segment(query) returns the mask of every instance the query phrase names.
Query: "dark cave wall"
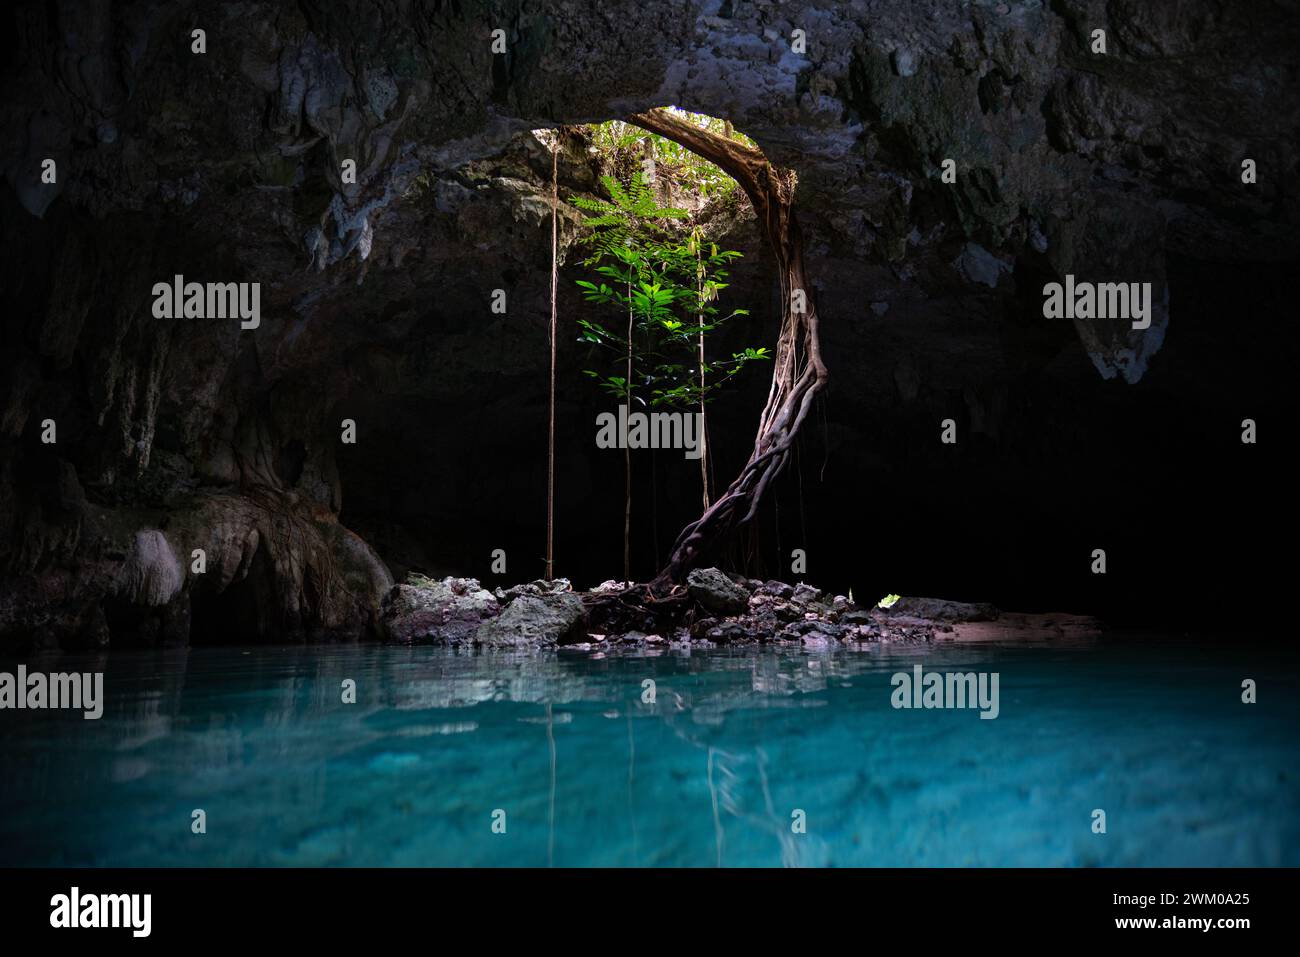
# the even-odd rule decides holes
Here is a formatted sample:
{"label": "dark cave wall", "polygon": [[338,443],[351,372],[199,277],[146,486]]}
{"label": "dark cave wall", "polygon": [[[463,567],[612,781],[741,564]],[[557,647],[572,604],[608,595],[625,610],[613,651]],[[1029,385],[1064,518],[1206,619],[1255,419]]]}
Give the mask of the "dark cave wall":
{"label": "dark cave wall", "polygon": [[[778,162],[794,167],[832,386],[762,520],[717,561],[787,577],[789,549],[807,547],[811,580],[867,598],[890,590],[1109,614],[1116,620],[1211,627],[1263,611],[1238,599],[1228,618],[1204,615],[1201,599],[1280,585],[1281,567],[1259,547],[1288,522],[1276,436],[1296,351],[1287,321],[1296,262],[1297,19],[1292,4],[951,3],[923,12],[899,3],[536,4],[19,4],[11,9],[3,81],[0,452],[0,640],[9,645],[307,638],[365,634],[391,576],[410,568],[487,575],[491,549],[507,548],[511,581],[540,574],[543,544],[549,157],[525,130],[617,116],[669,102],[732,119]],[[580,374],[589,357],[561,335],[559,571],[587,584],[618,573],[622,455],[594,449],[594,413],[604,409]],[[1162,301],[1151,331],[1041,317],[1041,285],[1065,275],[1155,283]],[[662,455],[638,471],[637,572],[645,576],[697,503],[695,464]],[[262,324],[153,318],[150,287],[178,272],[193,280],[262,282]],[[711,412],[719,482],[728,482],[747,454],[767,381],[761,367]],[[728,298],[756,312],[737,338],[771,345],[775,292],[763,253],[742,220],[730,234],[746,254]],[[592,190],[598,171],[573,139],[561,158],[562,193]],[[577,316],[572,213],[564,221],[563,321]],[[1093,25],[1109,30],[1106,57],[1087,52]],[[1086,571],[1093,547],[1109,551],[1105,579]],[[1244,417],[1261,422],[1261,445],[1239,443]],[[957,420],[957,446],[938,442],[940,419]],[[491,289],[508,291],[507,316],[489,313]],[[59,162],[56,186],[37,180],[45,156]],[[488,34],[506,29],[509,54],[493,57]],[[339,444],[341,419],[357,421],[358,444]],[[358,185],[340,181],[340,159],[357,159]],[[1259,183],[1240,184],[1244,156],[1259,163]],[[207,29],[208,53],[189,52],[193,27]],[[40,443],[43,419],[58,421],[58,445]],[[943,158],[958,159],[957,183],[939,181]],[[208,571],[188,571],[193,547],[207,551]],[[789,50],[792,29],[807,31],[807,55]]]}
{"label": "dark cave wall", "polygon": [[[1171,270],[1171,308],[1184,317],[1138,384],[1100,378],[1067,322],[1044,330],[1036,284],[1025,294],[1016,281],[976,309],[877,315],[864,301],[850,322],[827,323],[823,340],[835,377],[759,524],[715,559],[750,574],[790,578],[790,549],[807,549],[810,581],[857,595],[933,592],[1023,609],[1088,611],[1137,626],[1210,627],[1201,597],[1243,595],[1283,586],[1283,569],[1262,545],[1283,495],[1284,463],[1275,445],[1242,446],[1240,421],[1250,417],[1275,429],[1290,379],[1289,282],[1275,269],[1178,259]],[[377,395],[357,417],[385,431],[339,457],[346,500],[343,517],[390,562],[395,572],[469,573],[493,583],[540,575],[544,556],[546,379],[545,301],[537,300],[528,323],[513,333],[528,359],[476,389],[428,370],[416,377],[443,384],[423,398],[397,404]],[[621,551],[622,453],[594,449],[595,414],[608,408],[580,374],[588,355],[568,335],[560,343],[557,570],[585,586],[618,575]],[[635,455],[634,571],[644,577],[656,571],[678,527],[698,514],[697,466],[674,454],[640,452]],[[768,382],[762,366],[709,410],[719,477],[728,478],[743,464]],[[775,335],[772,273],[760,250],[736,241],[753,257],[735,271],[727,299],[756,313],[737,338]],[[584,311],[566,282],[583,273],[574,267],[562,272],[561,316],[570,324]],[[491,551],[499,546],[510,558],[505,576],[491,573]],[[1108,576],[1091,574],[1092,549],[1108,551]],[[957,445],[940,443],[941,420],[957,422]]]}

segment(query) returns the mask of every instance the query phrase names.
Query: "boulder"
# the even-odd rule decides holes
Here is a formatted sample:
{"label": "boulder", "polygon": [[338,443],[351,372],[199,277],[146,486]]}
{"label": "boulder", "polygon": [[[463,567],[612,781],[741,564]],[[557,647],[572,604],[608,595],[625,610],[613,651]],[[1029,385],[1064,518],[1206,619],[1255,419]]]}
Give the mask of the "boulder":
{"label": "boulder", "polygon": [[482,588],[476,579],[447,577],[440,581],[428,579],[395,586],[385,599],[381,620],[384,634],[390,641],[407,643],[426,642],[465,643],[472,640],[482,623],[500,614],[500,606],[492,594]]}
{"label": "boulder", "polygon": [[739,614],[748,610],[749,596],[747,591],[718,569],[713,568],[691,570],[687,579],[688,590],[692,598],[705,609],[716,614]]}
{"label": "boulder", "polygon": [[822,596],[822,592],[818,589],[806,583],[801,582],[797,585],[792,595],[792,599],[796,604],[805,605],[819,600]]}
{"label": "boulder", "polygon": [[1001,612],[993,605],[988,603],[966,603],[933,598],[901,597],[886,609],[880,610],[889,617],[908,617],[931,621],[960,622],[989,621],[997,618]]}
{"label": "boulder", "polygon": [[483,623],[478,629],[474,638],[476,644],[491,646],[529,646],[578,643],[587,640],[587,615],[581,599],[570,591],[537,595],[522,594],[509,603],[499,616]]}

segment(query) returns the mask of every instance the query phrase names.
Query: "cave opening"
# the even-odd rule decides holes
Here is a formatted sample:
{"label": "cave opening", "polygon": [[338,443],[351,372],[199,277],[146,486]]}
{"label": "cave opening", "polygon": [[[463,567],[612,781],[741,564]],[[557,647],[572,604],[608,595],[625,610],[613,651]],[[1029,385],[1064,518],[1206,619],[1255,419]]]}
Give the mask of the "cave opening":
{"label": "cave opening", "polygon": [[[632,582],[632,530],[633,449],[685,448],[685,459],[699,461],[701,509],[706,516],[748,495],[748,489],[714,490],[707,427],[708,404],[748,364],[770,361],[777,352],[772,388],[776,392],[788,363],[780,354],[785,346],[746,345],[721,355],[706,347],[706,338],[727,323],[750,316],[749,307],[722,303],[731,264],[744,253],[719,247],[718,218],[740,219],[747,213],[755,217],[779,264],[785,258],[784,235],[775,237],[759,216],[768,214],[771,197],[751,166],[775,173],[755,143],[726,120],[669,106],[587,127],[589,151],[600,159],[604,197],[569,197],[586,218],[577,241],[586,253],[581,262],[592,278],[576,280],[586,304],[626,313],[626,327],[579,315],[579,341],[592,349],[614,352],[618,374],[583,369],[619,410],[598,415],[597,448],[622,450],[625,459],[622,581]],[[718,543],[728,529],[707,536],[684,531],[661,564],[656,482],[651,481],[652,543],[661,591],[679,581],[703,549]],[[551,577],[551,542],[555,382],[551,381],[551,453],[549,457],[547,577]],[[554,281],[557,274],[553,208],[551,343],[558,334]],[[558,198],[558,134],[553,134],[553,204]],[[793,195],[794,175],[784,173],[780,177]],[[672,465],[652,459],[650,473]],[[766,413],[760,420],[759,435],[768,429]]]}
{"label": "cave opening", "polygon": [[[781,331],[782,279],[747,190],[724,168],[663,132],[643,127],[632,117],[525,133],[522,153],[547,194],[553,192],[566,228],[558,269],[560,453],[557,462],[560,522],[556,573],[588,584],[619,577],[647,580],[664,567],[677,531],[700,516],[744,465],[759,413],[770,393],[772,360]],[[544,574],[533,517],[545,518],[547,503],[534,504],[547,485],[547,448],[518,425],[522,394],[470,408],[448,393],[442,408],[446,419],[477,418],[475,436],[497,434],[518,454],[507,471],[499,453],[475,443],[439,458],[474,462],[484,474],[482,483],[466,483],[448,466],[409,456],[410,444],[397,443],[404,453],[382,464],[342,450],[340,475],[347,490],[341,520],[375,545],[399,581],[408,573],[489,575],[487,549],[467,564],[465,543],[482,535],[488,503],[509,495],[523,503],[516,516],[493,516],[492,544],[529,556],[528,578]],[[651,447],[654,433],[630,470],[626,459],[642,440],[636,429],[620,431],[621,453],[601,450],[597,417],[617,417],[618,407],[650,416],[700,413],[701,450],[681,452]],[[762,158],[756,142],[725,119],[668,106],[656,113]],[[550,398],[537,389],[547,350],[535,320],[514,334],[526,337],[528,422]],[[410,492],[387,500],[378,495],[381,475],[432,469],[438,486],[454,493],[441,500]],[[766,516],[733,541],[719,543],[718,552],[755,574],[768,565],[759,528]],[[638,234],[631,265],[595,239],[623,219],[623,233]],[[669,305],[659,310],[625,279],[621,288],[602,270],[634,269]],[[529,272],[508,267],[500,272],[513,303]],[[548,304],[538,294],[529,299],[530,316],[545,316]],[[619,540],[635,542],[629,563],[619,567]],[[633,305],[635,336],[627,337],[627,317],[618,308]],[[635,347],[633,375],[627,375],[628,343]],[[797,175],[783,170],[785,188],[792,193]],[[457,544],[438,553],[434,535]],[[550,210],[544,212],[536,238],[542,240]],[[787,516],[801,514],[802,503],[791,501]],[[497,494],[474,494],[497,485]]]}

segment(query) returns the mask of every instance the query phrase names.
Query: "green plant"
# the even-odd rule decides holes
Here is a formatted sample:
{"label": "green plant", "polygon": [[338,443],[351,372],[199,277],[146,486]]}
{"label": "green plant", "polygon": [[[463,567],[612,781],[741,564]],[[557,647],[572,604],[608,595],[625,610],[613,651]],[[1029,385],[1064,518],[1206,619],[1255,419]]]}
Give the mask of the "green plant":
{"label": "green plant", "polygon": [[580,340],[617,351],[624,361],[624,376],[609,376],[585,369],[605,391],[629,403],[635,400],[645,403],[635,386],[649,382],[648,369],[654,354],[655,336],[645,334],[672,325],[676,298],[680,293],[658,265],[656,253],[665,247],[664,222],[688,217],[687,210],[659,205],[646,178],[638,172],[626,186],[610,175],[600,180],[611,197],[609,201],[576,196],[571,201],[587,214],[585,225],[591,229],[581,240],[592,251],[584,261],[602,281],[577,280],[585,300],[595,304],[616,306],[627,321],[625,332],[621,334],[596,321],[579,318]]}
{"label": "green plant", "polygon": [[729,286],[727,265],[743,255],[739,251],[719,250],[717,244],[706,240],[702,228],[694,227],[685,242],[658,250],[658,262],[663,272],[675,286],[674,300],[688,318],[685,322],[675,318],[662,321],[661,339],[666,353],[690,355],[692,363],[670,362],[656,366],[656,381],[662,384],[652,392],[651,404],[683,408],[703,408],[730,379],[739,374],[748,362],[771,358],[766,347],[748,347],[726,359],[708,361],[705,345],[706,336],[732,319],[749,315],[748,309],[736,308],[724,314],[718,305],[721,292]]}
{"label": "green plant", "polygon": [[723,314],[717,305],[721,291],[729,286],[726,266],[743,254],[707,242],[700,227],[693,227],[683,240],[668,233],[664,223],[689,217],[685,210],[659,206],[645,177],[638,172],[626,187],[611,176],[601,178],[612,201],[573,197],[571,202],[589,214],[585,224],[593,230],[582,241],[593,250],[585,262],[603,281],[577,280],[587,302],[616,306],[629,321],[625,334],[615,332],[599,321],[579,318],[580,340],[614,350],[627,360],[624,376],[616,376],[585,370],[605,392],[625,401],[683,409],[693,408],[712,400],[717,391],[749,362],[771,358],[767,348],[746,348],[724,360],[708,361],[703,351],[703,338],[731,319],[749,314],[747,309],[735,309]]}
{"label": "green plant", "polygon": [[[690,215],[683,209],[659,206],[649,181],[640,173],[634,175],[626,187],[613,176],[604,176],[601,180],[611,200],[572,197],[573,203],[587,214],[586,224],[592,230],[581,240],[593,250],[583,264],[592,267],[596,274],[615,283],[578,281],[588,302],[618,306],[621,316],[626,314],[626,333],[620,336],[599,323],[580,318],[581,340],[618,351],[623,362],[623,376],[604,375],[594,370],[584,370],[606,390],[630,406],[634,400],[644,402],[636,391],[638,369],[650,364],[648,347],[638,348],[637,326],[646,331],[670,316],[676,291],[659,283],[650,253],[663,229],[663,223]],[[630,540],[632,479],[630,449],[625,451],[624,580],[630,579]]]}
{"label": "green plant", "polygon": [[[755,436],[753,450],[739,473],[717,500],[683,528],[672,545],[665,565],[648,585],[648,593],[658,598],[670,594],[707,553],[737,528],[753,520],[772,482],[789,463],[797,436],[829,378],[821,353],[818,313],[804,262],[804,245],[793,206],[797,180],[794,171],[773,166],[756,146],[739,141],[728,127],[720,134],[673,109],[653,109],[634,114],[629,120],[645,131],[666,137],[725,170],[741,186],[756,215],[757,226],[775,254],[783,297],[773,362],[772,381]],[[790,291],[802,289],[806,295],[796,298]]]}
{"label": "green plant", "polygon": [[[673,140],[620,120],[613,120],[587,126],[590,142],[606,159],[616,174],[627,178],[637,171],[643,171],[646,158],[651,158],[659,172],[687,192],[707,200],[721,200],[735,195],[735,181],[714,164]],[[755,145],[751,139],[733,128],[729,121],[670,107],[668,112],[700,128],[750,147]]]}
{"label": "green plant", "polygon": [[[770,358],[766,348],[746,348],[724,360],[708,361],[704,338],[726,321],[749,313],[741,308],[723,314],[717,304],[721,291],[728,286],[726,266],[741,255],[705,241],[702,229],[695,225],[684,235],[670,227],[690,216],[686,210],[658,205],[654,188],[643,173],[637,171],[625,185],[609,174],[601,178],[610,200],[573,197],[571,202],[585,213],[590,232],[581,240],[592,251],[584,261],[598,279],[576,281],[588,303],[616,308],[625,325],[621,333],[594,319],[578,319],[579,340],[617,353],[621,367],[618,374],[584,370],[604,392],[629,405],[660,406],[702,414],[718,390],[749,362]],[[630,578],[631,452],[625,449],[624,578]],[[706,506],[709,498],[707,454],[701,451],[702,490]]]}

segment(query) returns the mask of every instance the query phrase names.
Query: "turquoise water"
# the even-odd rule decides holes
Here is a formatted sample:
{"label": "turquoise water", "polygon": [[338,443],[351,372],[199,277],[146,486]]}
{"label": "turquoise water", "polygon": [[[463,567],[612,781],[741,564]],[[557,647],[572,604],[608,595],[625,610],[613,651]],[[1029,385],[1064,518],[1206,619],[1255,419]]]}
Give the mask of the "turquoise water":
{"label": "turquoise water", "polygon": [[[25,661],[30,670],[105,670],[106,713],[96,722],[68,712],[0,711],[0,863],[11,865],[423,865],[629,866],[1300,865],[1300,668],[1295,657],[1223,641],[1205,645],[1131,638],[1068,646],[894,646],[861,651],[720,650],[609,656],[588,653],[498,654],[365,646],[179,650]],[[891,675],[920,663],[928,670],[998,672],[1000,715],[983,721],[976,710],[904,710],[891,707]],[[1257,681],[1259,704],[1241,703],[1241,679]],[[191,833],[192,811],[206,811],[207,833]],[[1093,809],[1106,811],[1106,834],[1092,834]],[[341,702],[345,678],[357,682],[356,704]],[[655,681],[655,703],[642,703],[644,680]],[[493,833],[494,811],[504,811],[505,833]],[[791,827],[802,811],[806,832]]]}

